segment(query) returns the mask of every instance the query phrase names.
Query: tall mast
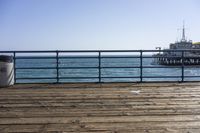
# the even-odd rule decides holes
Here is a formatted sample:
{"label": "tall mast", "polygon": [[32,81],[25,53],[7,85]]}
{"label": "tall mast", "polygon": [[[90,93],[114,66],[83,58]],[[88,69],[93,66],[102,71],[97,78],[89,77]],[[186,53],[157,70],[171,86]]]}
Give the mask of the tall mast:
{"label": "tall mast", "polygon": [[182,35],[182,40],[180,41],[186,41],[185,34],[185,24],[183,20],[183,24]]}

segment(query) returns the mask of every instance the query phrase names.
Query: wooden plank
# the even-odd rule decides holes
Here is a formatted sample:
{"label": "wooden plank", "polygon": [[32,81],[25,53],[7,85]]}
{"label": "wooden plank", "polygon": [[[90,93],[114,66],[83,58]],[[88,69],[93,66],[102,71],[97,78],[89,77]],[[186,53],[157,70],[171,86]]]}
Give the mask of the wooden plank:
{"label": "wooden plank", "polygon": [[[21,132],[19,133],[26,132],[52,132],[86,132],[93,133],[97,132],[98,133],[103,132],[107,132],[111,133],[115,132],[119,133],[123,132],[146,133],[152,132],[153,133],[167,132],[184,133],[189,133],[187,132],[195,133],[195,132],[199,133],[200,129],[199,127],[199,123],[193,122],[181,122],[175,123],[173,122],[165,124],[163,123],[159,123],[153,122],[152,124],[144,122],[142,123],[93,123],[84,123],[64,124],[57,124],[29,125],[0,125],[0,131],[3,132]],[[184,127],[187,126],[187,128]]]}
{"label": "wooden plank", "polygon": [[87,132],[92,133],[155,133],[169,132],[176,133],[200,133],[200,92],[199,87],[200,83],[185,83],[179,84],[175,83],[153,84],[125,84],[120,83],[116,84],[37,84],[17,85],[7,88],[0,88],[0,133],[8,132],[29,133],[39,132],[52,133],[76,132],[85,133]]}

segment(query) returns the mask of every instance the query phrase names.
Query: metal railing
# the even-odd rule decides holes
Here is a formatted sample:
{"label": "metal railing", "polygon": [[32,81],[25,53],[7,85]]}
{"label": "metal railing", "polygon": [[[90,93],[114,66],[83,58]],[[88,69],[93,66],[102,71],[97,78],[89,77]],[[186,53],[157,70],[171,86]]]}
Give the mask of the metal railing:
{"label": "metal railing", "polygon": [[173,82],[200,81],[200,71],[198,66],[200,66],[200,56],[198,56],[199,50],[98,50],[87,50],[83,51],[0,51],[0,54],[6,54],[14,56],[14,71],[15,83],[54,83],[89,82],[96,82],[100,83],[105,82],[169,82],[167,81]]}

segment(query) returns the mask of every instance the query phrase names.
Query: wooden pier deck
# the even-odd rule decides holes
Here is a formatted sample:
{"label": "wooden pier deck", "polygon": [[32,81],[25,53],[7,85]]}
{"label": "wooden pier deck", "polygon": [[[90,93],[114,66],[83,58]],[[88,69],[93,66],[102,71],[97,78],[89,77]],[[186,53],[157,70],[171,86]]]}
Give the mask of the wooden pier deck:
{"label": "wooden pier deck", "polygon": [[114,84],[45,84],[31,84],[17,85],[7,88],[0,88],[0,133],[6,133],[10,132],[21,133],[85,133],[87,132],[92,133],[167,133],[200,133],[200,83],[173,83],[155,84],[151,83],[135,84],[119,84]]}

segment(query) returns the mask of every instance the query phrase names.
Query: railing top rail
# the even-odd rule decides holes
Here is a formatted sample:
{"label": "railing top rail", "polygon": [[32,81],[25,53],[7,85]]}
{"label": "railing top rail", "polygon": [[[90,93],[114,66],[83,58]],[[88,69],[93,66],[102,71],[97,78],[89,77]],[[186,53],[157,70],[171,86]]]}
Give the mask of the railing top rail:
{"label": "railing top rail", "polygon": [[21,53],[39,53],[48,52],[46,53],[61,52],[61,53],[64,52],[139,52],[142,50],[46,50],[42,51],[44,50],[40,50],[36,51],[38,50],[34,51],[35,50],[31,51],[29,50],[26,50],[22,51],[0,51],[0,53],[14,53],[12,52]]}
{"label": "railing top rail", "polygon": [[78,52],[76,53],[81,52],[157,52],[172,51],[181,51],[179,52],[184,51],[200,51],[200,49],[180,49],[174,50],[176,49],[172,50],[174,49],[164,49],[162,50],[29,50],[15,51],[11,50],[13,51],[0,51],[0,53],[15,53],[13,52],[18,53],[50,53],[61,52],[59,53],[66,52]]}

